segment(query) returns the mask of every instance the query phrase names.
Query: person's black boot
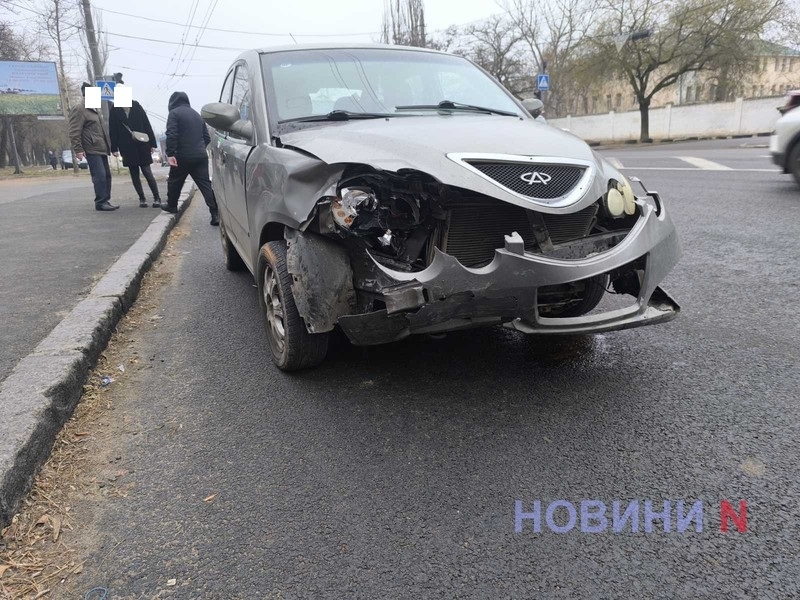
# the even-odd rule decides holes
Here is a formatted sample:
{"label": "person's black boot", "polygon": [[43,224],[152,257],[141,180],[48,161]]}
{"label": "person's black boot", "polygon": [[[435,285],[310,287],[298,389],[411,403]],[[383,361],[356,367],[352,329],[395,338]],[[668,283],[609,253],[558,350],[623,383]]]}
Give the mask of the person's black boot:
{"label": "person's black boot", "polygon": [[99,203],[96,203],[95,207],[97,211],[110,211],[117,210],[120,206],[112,205],[107,201]]}
{"label": "person's black boot", "polygon": [[211,217],[210,224],[213,226],[218,226],[219,224],[218,211],[216,210],[211,210]]}
{"label": "person's black boot", "polygon": [[177,206],[173,207],[170,207],[168,203],[162,203],[161,205],[161,209],[166,212],[170,213],[175,214],[178,212]]}
{"label": "person's black boot", "polygon": [[145,198],[143,197],[139,199],[139,207],[147,208],[147,203]]}
{"label": "person's black boot", "polygon": [[155,197],[153,201],[152,206],[154,208],[160,208],[163,206],[159,197]]}

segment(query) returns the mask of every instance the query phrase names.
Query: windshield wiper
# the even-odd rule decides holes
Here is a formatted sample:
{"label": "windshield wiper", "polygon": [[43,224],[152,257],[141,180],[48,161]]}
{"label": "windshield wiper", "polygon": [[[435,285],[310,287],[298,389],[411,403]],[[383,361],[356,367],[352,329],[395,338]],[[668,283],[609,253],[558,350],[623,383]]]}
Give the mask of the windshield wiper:
{"label": "windshield wiper", "polygon": [[343,121],[355,119],[370,119],[394,117],[396,115],[389,113],[379,113],[355,112],[344,110],[334,110],[324,115],[313,115],[302,117],[282,120],[278,123],[308,122],[331,121]]}
{"label": "windshield wiper", "polygon": [[448,100],[443,100],[435,105],[412,105],[396,106],[395,110],[436,110],[440,109],[451,110],[459,110],[477,112],[483,112],[489,114],[494,114],[506,116],[512,116],[519,117],[517,113],[496,109],[467,104],[458,103]]}

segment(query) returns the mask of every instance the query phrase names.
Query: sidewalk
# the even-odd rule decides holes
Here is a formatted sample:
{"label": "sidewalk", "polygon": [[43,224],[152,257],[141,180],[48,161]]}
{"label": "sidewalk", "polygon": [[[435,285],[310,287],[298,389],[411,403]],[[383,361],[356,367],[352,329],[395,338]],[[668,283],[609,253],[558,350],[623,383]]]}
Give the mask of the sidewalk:
{"label": "sidewalk", "polygon": [[168,234],[190,202],[195,187],[186,185],[178,204],[177,216],[152,208],[140,208],[131,189],[118,180],[112,196],[124,208],[110,213],[95,212],[89,189],[74,181],[57,191],[43,186],[41,194],[17,192],[19,200],[11,199],[7,188],[0,203],[0,248],[6,260],[0,262],[0,314],[4,327],[0,337],[2,364],[0,376],[0,529],[9,523],[31,485],[36,472],[49,454],[56,435],[78,402],[89,373],[110,338],[120,318],[136,299],[143,277],[164,246]]}
{"label": "sidewalk", "polygon": [[[113,173],[112,203],[121,205],[120,209],[110,213],[94,211],[91,181],[88,177],[70,178],[36,178],[0,181],[0,323],[0,381],[6,378],[17,362],[28,354],[90,290],[98,278],[135,242],[161,210],[152,208],[140,208],[126,170],[119,174]],[[153,168],[157,179],[162,180],[166,175],[166,169]],[[162,198],[166,199],[166,184],[159,180]],[[145,185],[147,197],[150,203],[150,192]]]}

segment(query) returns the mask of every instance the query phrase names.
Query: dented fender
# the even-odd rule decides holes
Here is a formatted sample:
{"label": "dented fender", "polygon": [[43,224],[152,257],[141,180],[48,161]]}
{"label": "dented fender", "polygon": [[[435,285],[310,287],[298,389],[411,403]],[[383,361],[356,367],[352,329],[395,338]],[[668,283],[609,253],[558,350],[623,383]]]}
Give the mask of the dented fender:
{"label": "dented fender", "polygon": [[356,300],[353,284],[353,274],[347,251],[339,245],[318,235],[287,228],[285,235],[287,243],[287,269],[292,278],[292,292],[297,310],[305,322],[309,333],[321,333],[331,331],[340,317],[355,312]]}

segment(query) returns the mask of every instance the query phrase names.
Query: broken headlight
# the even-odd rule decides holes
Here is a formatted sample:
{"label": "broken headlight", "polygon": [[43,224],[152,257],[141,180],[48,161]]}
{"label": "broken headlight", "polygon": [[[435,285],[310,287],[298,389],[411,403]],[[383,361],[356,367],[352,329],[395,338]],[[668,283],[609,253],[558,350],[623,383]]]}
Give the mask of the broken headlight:
{"label": "broken headlight", "polygon": [[340,226],[348,230],[358,215],[360,210],[365,210],[372,211],[378,208],[379,204],[374,192],[368,188],[342,188],[336,199],[332,201],[331,205],[334,221]]}

